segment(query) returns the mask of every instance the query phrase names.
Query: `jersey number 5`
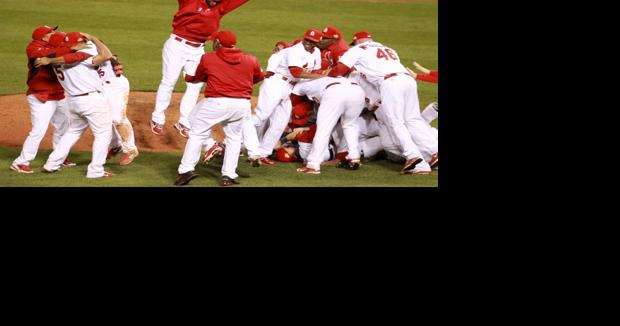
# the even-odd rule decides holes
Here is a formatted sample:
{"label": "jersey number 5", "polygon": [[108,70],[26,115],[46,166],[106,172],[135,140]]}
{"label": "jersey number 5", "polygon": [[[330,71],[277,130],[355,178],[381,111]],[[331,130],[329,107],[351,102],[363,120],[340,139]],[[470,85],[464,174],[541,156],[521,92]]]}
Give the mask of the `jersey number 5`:
{"label": "jersey number 5", "polygon": [[55,71],[59,80],[64,81],[65,77],[64,78],[64,73],[60,70],[59,70],[54,67],[54,71]]}
{"label": "jersey number 5", "polygon": [[[387,62],[390,58],[393,60],[398,60],[397,56],[393,53],[391,49],[384,48],[383,50],[380,48],[378,48],[377,51],[377,58],[381,59],[384,58]],[[386,54],[387,52],[387,56]]]}

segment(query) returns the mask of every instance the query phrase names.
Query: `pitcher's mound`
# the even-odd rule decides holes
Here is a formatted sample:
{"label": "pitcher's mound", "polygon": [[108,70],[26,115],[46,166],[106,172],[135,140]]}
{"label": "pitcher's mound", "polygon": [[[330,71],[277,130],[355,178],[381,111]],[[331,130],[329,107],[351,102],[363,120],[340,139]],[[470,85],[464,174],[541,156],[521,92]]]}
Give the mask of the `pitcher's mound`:
{"label": "pitcher's mound", "polygon": [[[151,132],[149,123],[154,109],[156,92],[131,92],[127,110],[128,116],[133,126],[137,147],[142,151],[183,151],[186,141],[173,126],[179,119],[179,106],[183,93],[174,93],[171,104],[166,113],[166,123],[163,136],[157,136]],[[31,128],[31,115],[25,94],[0,96],[0,147],[21,147]],[[92,132],[88,129],[72,149],[78,151],[91,151],[93,141]],[[53,135],[53,129],[50,125],[46,134],[39,148],[50,149]],[[223,140],[223,132],[221,126],[217,125],[212,131],[217,142]],[[256,106],[257,99],[252,96],[252,109]]]}

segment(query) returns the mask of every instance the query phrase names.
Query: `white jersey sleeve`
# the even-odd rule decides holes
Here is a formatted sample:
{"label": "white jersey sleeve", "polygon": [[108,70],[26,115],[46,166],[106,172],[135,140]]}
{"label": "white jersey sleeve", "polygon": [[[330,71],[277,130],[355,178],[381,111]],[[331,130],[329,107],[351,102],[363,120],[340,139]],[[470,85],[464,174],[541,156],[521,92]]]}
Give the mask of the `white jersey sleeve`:
{"label": "white jersey sleeve", "polygon": [[283,49],[271,55],[268,61],[268,63],[265,71],[269,71],[275,73],[278,66],[282,60],[287,50],[288,49]]}
{"label": "white jersey sleeve", "polygon": [[339,62],[350,68],[354,68],[352,67],[357,63],[364,53],[363,50],[358,47],[360,46],[356,46],[350,48],[343,54],[339,60]]}

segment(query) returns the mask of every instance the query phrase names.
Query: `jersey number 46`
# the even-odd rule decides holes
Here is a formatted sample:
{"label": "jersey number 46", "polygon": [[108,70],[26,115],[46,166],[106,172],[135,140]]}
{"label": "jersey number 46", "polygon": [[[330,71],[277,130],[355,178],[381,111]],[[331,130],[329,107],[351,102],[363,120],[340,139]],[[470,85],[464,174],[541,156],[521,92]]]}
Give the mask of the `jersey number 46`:
{"label": "jersey number 46", "polygon": [[391,49],[386,48],[380,49],[382,48],[378,48],[377,51],[377,58],[380,59],[384,58],[386,61],[390,60],[390,58],[393,60],[398,60],[398,58]]}

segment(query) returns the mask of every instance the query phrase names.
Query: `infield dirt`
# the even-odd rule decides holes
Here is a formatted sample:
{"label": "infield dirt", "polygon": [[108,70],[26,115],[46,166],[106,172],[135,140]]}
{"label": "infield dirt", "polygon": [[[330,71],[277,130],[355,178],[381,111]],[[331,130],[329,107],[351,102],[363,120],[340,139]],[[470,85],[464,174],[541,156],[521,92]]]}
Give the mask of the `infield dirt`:
{"label": "infield dirt", "polygon": [[[166,123],[163,136],[157,136],[151,132],[149,123],[154,107],[156,92],[131,92],[127,110],[128,116],[132,123],[136,140],[136,144],[141,151],[152,152],[183,151],[186,141],[172,125],[178,121],[179,113],[179,104],[183,93],[174,93],[171,105],[166,112]],[[30,111],[25,94],[0,96],[0,147],[21,147],[31,128]],[[93,139],[90,129],[88,129],[72,149],[78,151],[91,151]],[[50,125],[46,134],[39,148],[51,149],[53,129]],[[222,141],[224,134],[219,123],[213,130],[214,137],[218,141]],[[256,106],[257,97],[252,97],[252,109]]]}

